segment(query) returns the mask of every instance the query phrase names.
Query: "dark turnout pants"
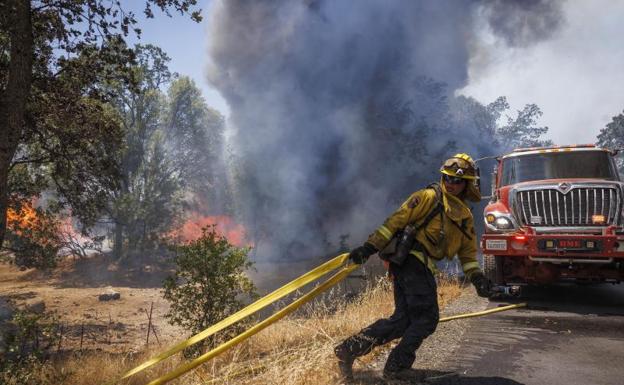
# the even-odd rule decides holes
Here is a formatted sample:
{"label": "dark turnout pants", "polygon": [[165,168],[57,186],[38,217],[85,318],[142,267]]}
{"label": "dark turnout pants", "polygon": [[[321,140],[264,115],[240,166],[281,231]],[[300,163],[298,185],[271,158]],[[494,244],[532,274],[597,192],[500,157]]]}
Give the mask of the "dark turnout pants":
{"label": "dark turnout pants", "polygon": [[430,270],[417,258],[410,256],[402,266],[391,265],[390,270],[393,276],[393,286],[395,306],[395,312],[387,319],[380,319],[343,342],[340,346],[356,357],[369,353],[374,347],[385,344],[397,338],[401,338],[401,342],[390,352],[384,371],[395,371],[411,367],[415,359],[415,353],[425,338],[434,332],[439,320],[439,310],[437,300],[437,288],[435,280]]}

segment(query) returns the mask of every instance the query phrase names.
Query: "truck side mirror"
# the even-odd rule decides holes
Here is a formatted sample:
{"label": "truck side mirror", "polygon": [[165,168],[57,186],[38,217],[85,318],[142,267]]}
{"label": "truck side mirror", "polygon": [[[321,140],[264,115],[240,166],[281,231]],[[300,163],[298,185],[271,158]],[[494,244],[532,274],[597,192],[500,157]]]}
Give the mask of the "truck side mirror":
{"label": "truck side mirror", "polygon": [[493,172],[492,171],[491,190],[490,201],[493,202],[495,202],[497,197],[496,196],[496,188],[497,172],[497,168],[495,165]]}

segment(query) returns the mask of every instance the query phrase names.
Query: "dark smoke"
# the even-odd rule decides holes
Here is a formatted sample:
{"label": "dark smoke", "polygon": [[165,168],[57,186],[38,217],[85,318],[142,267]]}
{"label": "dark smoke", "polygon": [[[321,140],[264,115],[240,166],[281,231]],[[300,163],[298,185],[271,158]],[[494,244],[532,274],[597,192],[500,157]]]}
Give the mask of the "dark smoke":
{"label": "dark smoke", "polygon": [[437,179],[440,161],[457,151],[468,152],[477,157],[491,153],[492,128],[461,119],[462,113],[456,106],[467,107],[469,103],[456,99],[452,93],[466,84],[470,41],[474,34],[476,17],[485,7],[492,6],[491,20],[495,28],[511,33],[518,23],[505,24],[499,2],[441,1],[258,1],[228,0],[216,4],[212,15],[210,80],[230,105],[231,182],[234,186],[237,215],[244,222],[256,244],[258,259],[303,259],[335,252],[342,236],[349,234],[348,246],[358,244],[411,192]]}
{"label": "dark smoke", "polygon": [[561,15],[562,2],[549,0],[518,0],[514,1],[506,0],[491,0],[484,3],[483,10],[490,26],[495,34],[503,39],[508,45],[518,47],[523,47],[534,43],[538,41],[550,38],[554,32],[558,30],[563,22]]}

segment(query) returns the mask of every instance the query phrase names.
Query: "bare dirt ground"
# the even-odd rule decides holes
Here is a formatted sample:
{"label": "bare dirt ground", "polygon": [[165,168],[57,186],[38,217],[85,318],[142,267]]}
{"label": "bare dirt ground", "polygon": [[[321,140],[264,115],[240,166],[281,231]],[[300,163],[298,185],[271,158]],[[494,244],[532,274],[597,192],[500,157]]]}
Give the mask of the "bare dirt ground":
{"label": "bare dirt ground", "polygon": [[[44,368],[39,375],[43,383],[82,385],[107,382],[185,337],[189,334],[169,326],[164,317],[167,307],[160,290],[162,280],[169,273],[150,266],[122,270],[114,263],[102,257],[84,260],[66,261],[49,275],[34,271],[21,271],[10,265],[0,264],[0,299],[7,298],[23,306],[45,300],[47,309],[55,311],[66,329],[62,343],[63,353],[77,353],[80,347],[80,335],[83,334],[83,354],[61,354],[52,366]],[[179,380],[180,384],[218,383],[229,384],[311,384],[338,384],[333,348],[339,341],[380,317],[389,315],[392,310],[392,296],[388,281],[380,277],[375,283],[367,281],[368,269],[362,269],[343,282],[340,288],[294,315],[266,329],[248,341]],[[260,288],[271,290],[309,267],[291,262],[278,265],[259,265],[254,279]],[[357,362],[357,377],[361,384],[378,384],[386,348]],[[446,333],[441,326],[437,333],[443,339],[422,348],[428,358],[424,367],[429,368],[432,361],[445,360],[437,351],[440,346],[449,346],[461,334],[454,324]],[[128,383],[145,383],[169,372],[184,361],[181,356],[162,363],[153,369],[139,374]],[[463,291],[456,280],[443,280],[440,285],[439,302],[443,309]],[[161,347],[150,337],[150,346],[146,350],[147,312],[153,301],[154,305],[153,319],[161,342]],[[121,294],[121,300],[102,302],[96,297],[113,289]]]}
{"label": "bare dirt ground", "polygon": [[[185,331],[168,323],[165,315],[168,310],[168,304],[162,297],[162,282],[170,272],[156,264],[137,263],[136,267],[123,267],[103,254],[84,259],[67,259],[60,262],[58,267],[48,273],[32,269],[22,270],[8,263],[0,262],[0,299],[6,299],[20,307],[44,301],[46,311],[54,312],[62,329],[61,350],[79,350],[81,338],[83,351],[98,350],[115,353],[130,353],[145,350],[147,339],[148,315],[153,302],[152,323],[156,334],[152,331],[149,338],[149,347],[166,347],[188,335]],[[317,261],[257,264],[250,274],[260,294],[266,294],[317,265]],[[357,293],[365,283],[364,273],[354,274],[339,286],[350,293]],[[121,296],[119,300],[99,301],[98,295],[117,291]],[[271,313],[273,308],[263,311],[264,316]]]}
{"label": "bare dirt ground", "polygon": [[[47,310],[55,313],[62,329],[61,350],[78,350],[82,339],[82,350],[99,350],[111,352],[129,352],[143,350],[147,341],[148,315],[153,303],[152,320],[154,328],[149,338],[150,346],[166,345],[166,342],[177,340],[183,335],[181,330],[168,324],[164,316],[169,308],[161,293],[162,281],[169,273],[149,265],[124,270],[103,255],[86,259],[62,261],[59,267],[48,273],[40,272],[32,269],[22,271],[14,266],[6,263],[0,263],[0,298],[7,299],[19,306],[27,306],[43,301]],[[118,292],[121,296],[119,300],[99,301],[98,296],[112,291]]]}

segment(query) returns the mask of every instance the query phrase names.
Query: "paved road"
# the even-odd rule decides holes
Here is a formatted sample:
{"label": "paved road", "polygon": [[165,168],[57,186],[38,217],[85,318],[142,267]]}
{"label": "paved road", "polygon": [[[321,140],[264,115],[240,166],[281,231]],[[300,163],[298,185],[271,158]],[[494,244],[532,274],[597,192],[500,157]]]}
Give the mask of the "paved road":
{"label": "paved road", "polygon": [[[545,288],[532,288],[523,293],[523,299],[529,303],[529,309],[520,309],[471,320],[469,328],[464,335],[459,349],[452,360],[448,362],[448,370],[459,373],[459,377],[442,380],[436,384],[453,385],[535,385],[547,384],[558,385],[613,385],[624,384],[624,284],[619,285],[579,286],[561,286]],[[490,307],[501,305],[510,302],[491,302]]]}

